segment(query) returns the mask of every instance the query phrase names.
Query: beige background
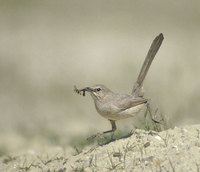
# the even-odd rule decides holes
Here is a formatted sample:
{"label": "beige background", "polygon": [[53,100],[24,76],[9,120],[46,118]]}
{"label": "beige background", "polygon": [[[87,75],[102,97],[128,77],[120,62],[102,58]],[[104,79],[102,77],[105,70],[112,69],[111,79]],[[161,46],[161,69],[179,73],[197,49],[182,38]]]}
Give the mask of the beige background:
{"label": "beige background", "polygon": [[[99,83],[104,84],[116,92],[130,93],[134,82],[152,41],[161,31],[164,35],[165,39],[151,67],[144,84],[147,97],[151,98],[155,106],[175,125],[200,123],[199,106],[200,95],[199,90],[200,82],[199,75],[200,71],[199,66],[200,62],[199,58],[200,34],[199,30],[200,24],[200,1],[175,1],[171,0],[163,1],[156,0],[152,1],[128,0],[61,0],[57,1],[51,0],[26,0],[20,1],[0,0],[0,110],[0,135],[1,139],[0,150],[15,150],[19,147],[31,143],[35,137],[38,143],[42,142],[53,144],[70,143],[73,138],[108,129],[110,125],[107,121],[97,114],[90,96],[83,97],[76,95],[73,91],[74,84],[79,88]],[[119,131],[133,126],[135,118],[119,121]]]}

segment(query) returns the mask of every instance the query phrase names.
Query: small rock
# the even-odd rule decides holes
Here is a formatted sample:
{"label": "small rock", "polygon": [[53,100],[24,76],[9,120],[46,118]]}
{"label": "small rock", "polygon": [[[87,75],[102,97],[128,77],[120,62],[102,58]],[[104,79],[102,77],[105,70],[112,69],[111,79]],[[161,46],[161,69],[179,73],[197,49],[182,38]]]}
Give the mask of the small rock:
{"label": "small rock", "polygon": [[121,157],[122,155],[122,153],[118,152],[114,152],[113,155],[113,157]]}
{"label": "small rock", "polygon": [[157,135],[157,136],[154,137],[158,140],[162,140],[162,138],[161,137]]}
{"label": "small rock", "polygon": [[144,145],[145,148],[149,146],[150,146],[150,142],[146,142]]}

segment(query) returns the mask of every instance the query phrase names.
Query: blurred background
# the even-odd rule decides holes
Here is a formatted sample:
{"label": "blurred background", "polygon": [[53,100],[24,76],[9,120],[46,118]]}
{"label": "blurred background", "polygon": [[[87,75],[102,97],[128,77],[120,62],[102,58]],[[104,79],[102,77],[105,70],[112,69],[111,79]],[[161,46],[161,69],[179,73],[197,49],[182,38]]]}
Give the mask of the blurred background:
{"label": "blurred background", "polygon": [[[199,88],[200,60],[199,56],[200,38],[200,19],[200,1],[190,1],[184,0],[180,1],[168,0],[164,1],[156,0],[152,1],[130,0],[61,0],[57,1],[53,0],[0,0],[0,110],[0,155],[22,149],[31,145],[51,144],[62,145],[69,145],[73,139],[80,137],[86,137],[93,133],[110,129],[110,123],[97,114],[91,98],[88,94],[84,97],[78,95],[73,92],[74,84],[79,88],[100,83],[117,92],[130,93],[133,85],[149,48],[155,36],[162,32],[165,38],[163,43],[149,71],[144,84],[145,94],[172,124],[177,126],[200,123],[200,110],[199,106],[200,98]],[[124,130],[132,127],[138,117],[118,122],[118,130]]]}

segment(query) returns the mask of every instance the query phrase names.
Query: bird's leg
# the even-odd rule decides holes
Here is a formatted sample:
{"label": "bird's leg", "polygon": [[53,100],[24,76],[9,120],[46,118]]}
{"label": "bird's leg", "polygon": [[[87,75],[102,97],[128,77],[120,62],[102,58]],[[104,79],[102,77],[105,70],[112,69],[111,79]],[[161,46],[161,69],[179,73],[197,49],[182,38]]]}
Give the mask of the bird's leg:
{"label": "bird's leg", "polygon": [[159,123],[160,125],[161,121],[155,120],[152,115],[152,111],[151,110],[149,100],[146,104],[148,112],[149,112],[151,120],[156,123]]}
{"label": "bird's leg", "polygon": [[107,134],[108,133],[113,132],[117,129],[115,121],[111,120],[109,120],[111,124],[112,128],[113,129],[103,132],[103,134]]}
{"label": "bird's leg", "polygon": [[106,131],[102,133],[105,134],[112,132],[111,139],[112,141],[113,139],[114,133],[117,128],[116,125],[115,121],[111,120],[109,120],[111,124],[112,128],[113,129]]}
{"label": "bird's leg", "polygon": [[[89,138],[86,139],[89,140],[93,139],[97,137],[100,137],[105,134],[112,132],[115,133],[113,132],[117,129],[115,121],[111,120],[109,120],[111,124],[112,128],[111,130],[106,131],[102,133],[98,133],[94,135],[89,137]],[[113,134],[112,137],[113,139]]]}

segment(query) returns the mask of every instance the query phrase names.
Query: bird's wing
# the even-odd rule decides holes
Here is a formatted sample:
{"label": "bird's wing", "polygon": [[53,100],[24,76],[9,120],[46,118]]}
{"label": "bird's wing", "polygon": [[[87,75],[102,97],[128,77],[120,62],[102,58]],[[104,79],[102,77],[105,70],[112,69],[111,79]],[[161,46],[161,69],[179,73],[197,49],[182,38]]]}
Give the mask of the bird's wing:
{"label": "bird's wing", "polygon": [[125,95],[122,99],[122,97],[115,101],[114,107],[115,106],[121,111],[123,111],[132,107],[142,104],[147,103],[148,100],[144,98],[140,97],[134,98],[131,96],[126,96],[125,98]]}

